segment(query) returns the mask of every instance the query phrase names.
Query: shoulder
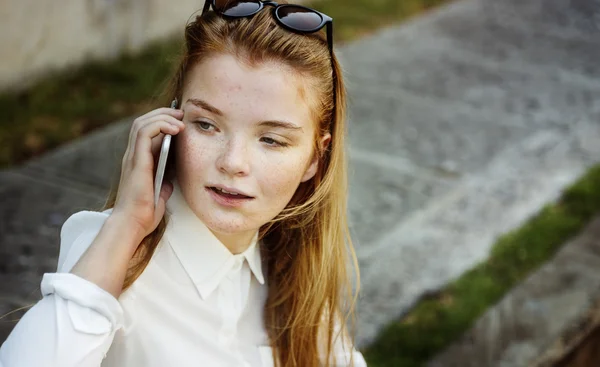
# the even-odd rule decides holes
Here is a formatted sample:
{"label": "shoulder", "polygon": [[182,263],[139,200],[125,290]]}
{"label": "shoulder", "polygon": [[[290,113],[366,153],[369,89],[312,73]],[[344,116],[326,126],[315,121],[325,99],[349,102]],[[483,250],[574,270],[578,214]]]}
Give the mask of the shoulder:
{"label": "shoulder", "polygon": [[[350,338],[347,325],[343,321],[340,313],[336,313],[333,323],[333,329],[332,333],[333,337],[330,363],[334,366],[343,366],[366,367],[367,365],[362,353],[355,348],[354,344],[354,340]],[[321,360],[324,365],[325,363],[325,351],[321,350],[322,355]],[[327,325],[327,314],[324,314],[324,321]],[[323,331],[328,330],[327,326]],[[322,343],[324,346],[326,343]]]}
{"label": "shoulder", "polygon": [[332,353],[333,360],[330,362],[337,366],[343,366],[366,367],[367,365],[362,353],[355,348],[349,336],[345,330],[339,333],[337,327],[333,335],[337,334],[334,338]]}
{"label": "shoulder", "polygon": [[101,212],[95,211],[82,211],[72,214],[64,223],[60,232],[60,248],[57,268],[57,272],[69,272],[75,264],[87,249],[98,234],[107,219],[112,212],[112,208]]}

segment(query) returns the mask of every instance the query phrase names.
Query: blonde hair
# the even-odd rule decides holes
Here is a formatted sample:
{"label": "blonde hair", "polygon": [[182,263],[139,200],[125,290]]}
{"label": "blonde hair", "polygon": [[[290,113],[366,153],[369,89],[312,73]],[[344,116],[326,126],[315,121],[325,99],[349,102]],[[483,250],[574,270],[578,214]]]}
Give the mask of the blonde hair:
{"label": "blonde hair", "polygon": [[[353,338],[347,339],[354,334],[355,318],[354,310],[359,287],[359,270],[347,222],[347,155],[345,151],[345,120],[346,96],[339,63],[333,54],[332,58],[322,33],[300,35],[286,30],[276,24],[270,11],[266,9],[250,18],[225,19],[213,12],[195,18],[185,29],[185,47],[178,67],[164,95],[166,106],[174,97],[181,101],[185,79],[192,67],[211,55],[230,54],[252,66],[267,61],[281,62],[313,84],[313,113],[318,124],[313,145],[314,154],[318,154],[319,166],[313,178],[300,184],[286,208],[272,220],[259,229],[259,238],[263,244],[262,253],[267,262],[269,291],[264,308],[266,329],[268,333],[276,366],[329,366],[332,358],[335,364],[333,347],[338,337],[347,346],[354,346]],[[157,228],[142,241],[131,262],[123,288],[127,289],[145,269],[164,232],[168,218],[163,218]],[[320,149],[318,137],[329,131],[332,137],[328,148]],[[167,166],[166,178],[173,177],[176,165],[171,153]],[[103,209],[114,207],[117,190],[112,189]],[[351,275],[353,270],[356,276],[354,293]],[[348,333],[346,323],[350,318],[352,332]],[[171,144],[178,144],[175,136]],[[339,330],[340,334],[334,336],[334,330]]]}

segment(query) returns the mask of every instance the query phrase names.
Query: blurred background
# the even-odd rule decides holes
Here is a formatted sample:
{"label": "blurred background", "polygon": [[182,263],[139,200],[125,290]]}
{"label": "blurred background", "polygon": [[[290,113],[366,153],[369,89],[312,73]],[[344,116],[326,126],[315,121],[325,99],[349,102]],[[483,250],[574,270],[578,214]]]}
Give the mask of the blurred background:
{"label": "blurred background", "polygon": [[[350,222],[362,276],[356,341],[370,366],[595,366],[600,364],[600,150],[600,0],[304,0],[300,2],[334,18],[334,44],[344,69],[349,98]],[[5,339],[29,305],[41,298],[39,286],[43,273],[55,271],[62,223],[75,211],[100,209],[117,174],[132,119],[159,106],[157,101],[182,48],[183,27],[204,2],[187,0],[62,0],[58,1],[4,0],[0,6],[0,309],[0,343]]]}

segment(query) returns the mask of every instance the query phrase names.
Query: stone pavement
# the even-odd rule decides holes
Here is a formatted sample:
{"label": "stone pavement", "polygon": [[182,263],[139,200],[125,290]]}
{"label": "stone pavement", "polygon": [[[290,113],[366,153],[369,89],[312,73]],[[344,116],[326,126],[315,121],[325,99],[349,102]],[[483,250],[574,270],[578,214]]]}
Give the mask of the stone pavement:
{"label": "stone pavement", "polygon": [[403,25],[391,28],[357,42],[342,50],[349,81],[350,96],[350,144],[355,177],[352,181],[351,213],[358,226],[354,227],[362,273],[363,289],[359,313],[360,343],[369,343],[381,326],[406,311],[424,293],[438,288],[484,259],[497,236],[517,226],[548,202],[558,197],[560,191],[600,158],[600,86],[597,82],[600,72],[600,32],[587,2],[552,0],[467,0],[453,3]]}
{"label": "stone pavement", "polygon": [[427,367],[492,367],[513,366],[552,367],[577,347],[583,338],[593,330],[600,327],[600,278],[597,273],[600,268],[600,216],[598,216],[577,237],[565,244],[550,261],[532,274],[521,284],[507,294],[500,302],[485,313],[468,332],[429,363]]}
{"label": "stone pavement", "polygon": [[[597,82],[600,75],[600,34],[594,1],[532,0],[459,0],[401,25],[391,27],[339,49],[349,92],[349,131],[351,166],[350,217],[362,274],[358,342],[361,347],[372,341],[381,327],[408,310],[424,293],[437,289],[486,258],[497,236],[515,227],[552,200],[591,165],[600,161],[600,86]],[[130,120],[125,120],[16,169],[0,174],[0,198],[4,220],[0,222],[0,300],[0,314],[33,301],[39,296],[39,282],[42,272],[52,270],[56,260],[60,225],[73,211],[101,206],[112,176],[116,176]]]}

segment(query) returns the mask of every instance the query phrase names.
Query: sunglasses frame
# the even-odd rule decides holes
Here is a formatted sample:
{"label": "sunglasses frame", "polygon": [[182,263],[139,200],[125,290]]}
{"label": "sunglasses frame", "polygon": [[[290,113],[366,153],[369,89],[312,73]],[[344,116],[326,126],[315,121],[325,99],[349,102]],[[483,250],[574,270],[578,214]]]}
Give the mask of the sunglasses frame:
{"label": "sunglasses frame", "polygon": [[[311,8],[300,5],[292,4],[278,4],[277,2],[268,0],[248,0],[246,1],[255,3],[260,6],[258,9],[249,14],[241,15],[237,16],[227,15],[217,9],[216,0],[206,0],[203,9],[202,14],[205,14],[212,5],[212,10],[224,17],[235,18],[250,17],[263,10],[265,6],[273,6],[273,15],[277,22],[284,28],[297,33],[308,34],[316,32],[326,26],[327,40],[330,53],[333,53],[333,19],[327,15]],[[277,13],[278,10],[287,7],[292,7],[304,9],[317,14],[321,17],[321,23],[316,27],[310,30],[300,30],[292,27],[284,23]]]}

